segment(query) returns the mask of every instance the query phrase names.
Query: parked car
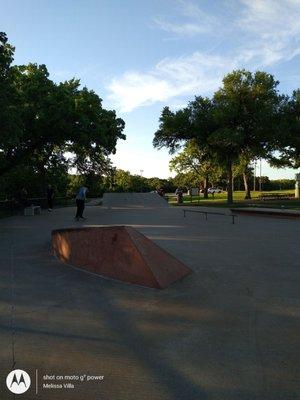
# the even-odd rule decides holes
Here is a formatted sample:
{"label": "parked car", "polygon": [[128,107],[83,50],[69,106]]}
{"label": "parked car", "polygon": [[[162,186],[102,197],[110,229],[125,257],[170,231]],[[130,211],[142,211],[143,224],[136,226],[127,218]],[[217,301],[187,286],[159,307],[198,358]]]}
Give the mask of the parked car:
{"label": "parked car", "polygon": [[209,194],[222,193],[223,190],[220,188],[216,187],[212,187],[208,189],[208,192]]}

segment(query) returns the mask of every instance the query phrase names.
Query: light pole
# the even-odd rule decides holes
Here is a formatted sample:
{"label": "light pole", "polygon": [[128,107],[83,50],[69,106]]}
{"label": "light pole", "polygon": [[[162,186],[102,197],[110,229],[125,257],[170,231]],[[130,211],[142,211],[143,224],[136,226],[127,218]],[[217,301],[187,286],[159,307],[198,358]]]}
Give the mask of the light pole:
{"label": "light pole", "polygon": [[[140,191],[142,194],[143,190],[143,184],[142,178],[141,180],[141,186]],[[142,169],[140,169],[140,174],[141,178],[143,177],[143,174],[144,170]]]}
{"label": "light pole", "polygon": [[299,199],[300,197],[300,173],[297,173],[295,176],[295,198]]}
{"label": "light pole", "polygon": [[253,187],[253,191],[256,191],[256,159],[254,162],[254,174]]}
{"label": "light pole", "polygon": [[259,186],[259,190],[261,193],[262,189],[262,160],[260,157],[260,173]]}

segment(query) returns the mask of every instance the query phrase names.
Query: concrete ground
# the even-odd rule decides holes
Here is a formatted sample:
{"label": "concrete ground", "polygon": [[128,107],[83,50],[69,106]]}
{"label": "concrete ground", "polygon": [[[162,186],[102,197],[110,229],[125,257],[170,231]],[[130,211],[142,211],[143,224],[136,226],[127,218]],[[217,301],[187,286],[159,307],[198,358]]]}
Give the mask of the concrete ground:
{"label": "concrete ground", "polygon": [[[0,400],[13,399],[13,395],[5,388],[5,378],[10,370],[19,368],[29,372],[33,384],[21,399],[62,400],[237,400],[300,400],[299,308],[300,220],[253,216],[239,216],[235,225],[226,217],[211,214],[206,222],[202,214],[189,214],[184,219],[180,208],[150,206],[143,208],[137,198],[135,206],[115,202],[112,206],[91,206],[86,208],[87,219],[83,224],[73,221],[74,208],[57,209],[52,212],[32,217],[17,216],[0,220],[0,286],[0,344]],[[61,263],[50,254],[50,234],[52,229],[72,226],[126,224],[133,226],[174,255],[195,272],[162,291],[107,280]],[[105,375],[102,382],[75,382],[75,389],[42,388],[44,383],[60,383],[42,379],[46,375]],[[38,376],[38,390],[36,395],[36,372]]]}

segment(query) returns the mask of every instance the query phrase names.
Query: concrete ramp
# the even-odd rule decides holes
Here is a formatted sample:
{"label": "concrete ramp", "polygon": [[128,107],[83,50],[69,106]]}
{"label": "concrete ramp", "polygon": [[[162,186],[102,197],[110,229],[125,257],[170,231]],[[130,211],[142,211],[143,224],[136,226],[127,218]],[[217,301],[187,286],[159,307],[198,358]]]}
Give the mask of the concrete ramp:
{"label": "concrete ramp", "polygon": [[62,261],[86,270],[106,277],[153,288],[165,288],[174,282],[182,278],[192,271],[184,265],[178,260],[142,234],[131,227],[127,226],[109,226],[105,227],[71,228],[52,231],[52,247],[55,255]]}
{"label": "concrete ramp", "polygon": [[166,200],[160,196],[156,193],[137,193],[105,193],[103,197],[103,205],[107,207],[126,208],[164,208],[169,206]]}

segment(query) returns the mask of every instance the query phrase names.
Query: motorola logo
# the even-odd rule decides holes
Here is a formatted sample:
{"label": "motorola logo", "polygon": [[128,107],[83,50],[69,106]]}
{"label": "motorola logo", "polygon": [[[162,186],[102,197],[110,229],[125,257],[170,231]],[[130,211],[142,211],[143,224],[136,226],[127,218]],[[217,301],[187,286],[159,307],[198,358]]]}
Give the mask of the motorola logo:
{"label": "motorola logo", "polygon": [[26,371],[18,369],[11,371],[8,375],[6,379],[6,383],[7,387],[12,393],[17,394],[22,394],[26,392],[29,388],[31,384],[31,380],[30,377]]}

